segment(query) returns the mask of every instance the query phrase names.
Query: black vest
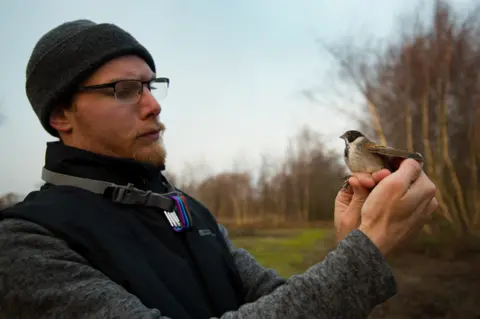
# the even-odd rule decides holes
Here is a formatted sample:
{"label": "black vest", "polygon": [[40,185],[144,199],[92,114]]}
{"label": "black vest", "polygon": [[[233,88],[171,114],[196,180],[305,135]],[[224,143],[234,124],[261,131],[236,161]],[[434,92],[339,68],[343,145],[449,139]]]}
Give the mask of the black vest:
{"label": "black vest", "polygon": [[[227,311],[236,310],[244,302],[242,284],[231,255],[213,216],[201,203],[186,195],[193,222],[192,228],[187,231],[178,233],[173,230],[163,214],[154,208],[118,204],[103,196],[73,186],[54,186],[46,184],[38,191],[32,192],[20,203],[2,212],[3,218],[19,218],[31,221],[43,226],[68,243],[71,248],[83,256],[93,266],[140,299],[147,307],[159,309],[163,315],[175,318],[202,318],[219,317]],[[119,184],[133,183],[136,187],[157,192],[165,192],[164,179],[159,169],[128,160],[105,157],[68,147],[59,142],[48,143],[45,167],[52,171],[81,177],[107,181]]]}

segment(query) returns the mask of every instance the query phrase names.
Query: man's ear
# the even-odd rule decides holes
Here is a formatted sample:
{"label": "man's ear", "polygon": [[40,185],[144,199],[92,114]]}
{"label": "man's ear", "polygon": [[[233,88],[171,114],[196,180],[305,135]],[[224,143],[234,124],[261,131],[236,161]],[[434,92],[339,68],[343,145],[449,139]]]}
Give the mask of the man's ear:
{"label": "man's ear", "polygon": [[66,133],[71,132],[72,128],[71,118],[71,114],[67,114],[67,113],[71,113],[67,108],[63,107],[59,107],[54,109],[54,110],[50,115],[49,122],[52,127],[60,133]]}

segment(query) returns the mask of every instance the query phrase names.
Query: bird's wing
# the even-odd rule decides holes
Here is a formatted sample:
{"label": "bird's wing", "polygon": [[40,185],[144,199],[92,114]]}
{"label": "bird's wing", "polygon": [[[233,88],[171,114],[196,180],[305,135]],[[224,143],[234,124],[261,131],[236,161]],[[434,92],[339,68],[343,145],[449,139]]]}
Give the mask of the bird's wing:
{"label": "bird's wing", "polygon": [[401,163],[404,159],[411,158],[417,161],[423,166],[423,157],[420,153],[416,152],[410,152],[389,147],[380,145],[373,143],[367,143],[366,146],[369,152],[377,154],[383,157],[386,168],[392,171],[396,171],[399,167]]}
{"label": "bird's wing", "polygon": [[423,157],[420,153],[416,152],[410,152],[393,148],[376,144],[374,143],[368,143],[367,142],[366,147],[370,152],[385,156],[392,157],[405,158],[403,159],[410,158],[421,162],[423,161]]}

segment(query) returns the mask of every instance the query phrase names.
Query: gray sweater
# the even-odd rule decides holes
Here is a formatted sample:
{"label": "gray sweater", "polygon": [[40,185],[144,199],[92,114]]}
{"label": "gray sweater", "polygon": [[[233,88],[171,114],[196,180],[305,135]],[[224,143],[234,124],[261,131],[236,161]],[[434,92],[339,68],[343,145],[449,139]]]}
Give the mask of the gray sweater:
{"label": "gray sweater", "polygon": [[[33,319],[52,318],[133,318],[167,319],[162,313],[162,309],[149,309],[140,300],[97,270],[91,267],[85,259],[74,251],[63,241],[44,228],[30,222],[10,219],[0,222],[0,318],[29,318]],[[243,281],[247,302],[236,311],[225,313],[221,319],[246,318],[366,318],[376,306],[396,294],[396,284],[390,268],[373,243],[361,232],[356,230],[351,233],[321,262],[314,265],[302,274],[296,275],[286,280],[278,276],[274,270],[264,268],[244,249],[235,248],[228,239],[226,228],[220,227],[228,242]]]}

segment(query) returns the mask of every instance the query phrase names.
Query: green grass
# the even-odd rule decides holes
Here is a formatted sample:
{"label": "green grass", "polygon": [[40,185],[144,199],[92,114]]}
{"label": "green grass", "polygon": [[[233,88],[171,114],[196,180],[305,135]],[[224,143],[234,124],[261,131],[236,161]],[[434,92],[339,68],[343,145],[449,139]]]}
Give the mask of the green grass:
{"label": "green grass", "polygon": [[332,231],[328,229],[312,228],[306,229],[256,231],[253,236],[231,237],[236,246],[247,249],[264,267],[275,269],[280,275],[286,278],[292,275],[304,272],[307,268],[323,259],[327,251],[331,246]]}

